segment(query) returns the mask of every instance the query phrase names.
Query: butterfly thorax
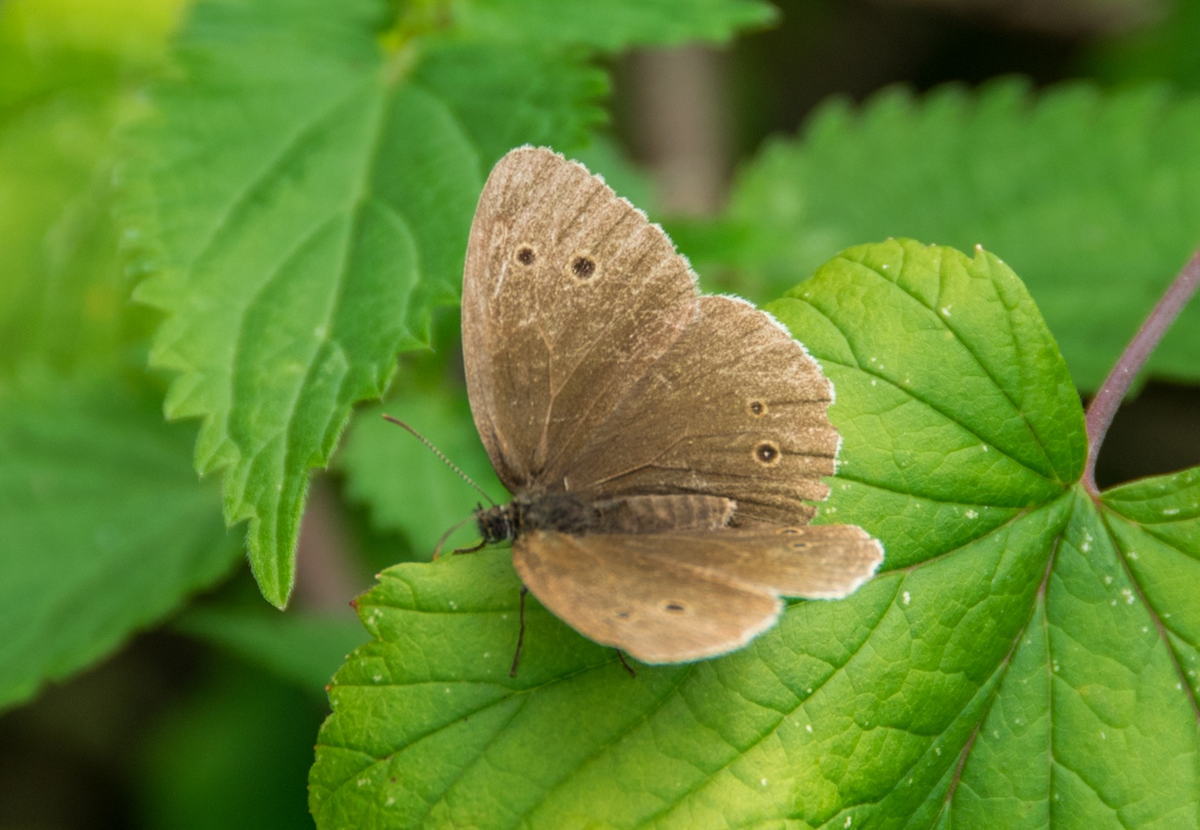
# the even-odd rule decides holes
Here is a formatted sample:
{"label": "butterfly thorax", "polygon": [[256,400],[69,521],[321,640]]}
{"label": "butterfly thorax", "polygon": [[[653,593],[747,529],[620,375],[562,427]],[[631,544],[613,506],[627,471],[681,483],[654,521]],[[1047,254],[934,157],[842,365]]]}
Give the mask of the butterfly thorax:
{"label": "butterfly thorax", "polygon": [[716,530],[728,526],[736,508],[735,501],[722,497],[686,494],[674,495],[645,495],[622,497],[597,498],[584,494],[540,491],[518,494],[510,504],[478,509],[475,514],[478,529],[485,543],[494,543],[514,539],[525,533],[538,530],[551,531],[573,535],[604,534],[643,534],[685,530]]}

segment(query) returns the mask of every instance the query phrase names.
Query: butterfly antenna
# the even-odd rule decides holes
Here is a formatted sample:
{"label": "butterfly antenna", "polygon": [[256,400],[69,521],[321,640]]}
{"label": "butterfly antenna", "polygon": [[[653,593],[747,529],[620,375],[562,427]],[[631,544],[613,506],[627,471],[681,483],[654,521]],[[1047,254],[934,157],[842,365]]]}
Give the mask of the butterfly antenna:
{"label": "butterfly antenna", "polygon": [[[440,537],[435,546],[432,557],[435,560],[439,558],[442,548],[447,540],[453,533],[472,520],[475,516],[468,516],[468,517],[456,523],[451,527]],[[455,553],[460,552],[456,550]]]}
{"label": "butterfly antenna", "polygon": [[385,413],[382,418],[402,427],[413,435],[424,444],[441,460],[476,490],[493,506],[497,506],[487,493],[439,450],[427,439],[408,424],[396,418]]}

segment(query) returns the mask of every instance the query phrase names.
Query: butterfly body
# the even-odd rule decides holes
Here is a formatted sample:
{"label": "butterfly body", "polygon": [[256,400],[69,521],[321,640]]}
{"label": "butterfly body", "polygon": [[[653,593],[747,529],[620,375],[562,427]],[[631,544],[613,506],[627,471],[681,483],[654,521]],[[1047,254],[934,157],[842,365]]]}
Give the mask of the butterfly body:
{"label": "butterfly body", "polygon": [[585,494],[577,495],[564,492],[542,491],[520,494],[509,504],[476,510],[475,518],[480,535],[487,544],[515,540],[522,534],[539,530],[582,536],[592,534],[640,534],[681,530],[714,530],[728,526],[737,506],[731,500],[713,496],[667,495],[652,495],[609,498],[590,498]]}
{"label": "butterfly body", "polygon": [[514,566],[529,590],[557,616],[596,642],[617,647],[646,662],[684,662],[736,649],[773,624],[782,609],[781,596],[844,597],[873,574],[883,556],[880,544],[856,526],[809,526],[814,502],[826,498],[840,439],[825,415],[834,392],[817,364],[780,324],[742,299],[698,295],[690,267],[658,227],[581,166],[545,149],[526,147],[512,151],[496,165],[480,198],[468,247],[463,290],[464,362],[473,416],[494,468],[515,498],[510,504],[477,511],[476,521],[485,543],[512,539]]}

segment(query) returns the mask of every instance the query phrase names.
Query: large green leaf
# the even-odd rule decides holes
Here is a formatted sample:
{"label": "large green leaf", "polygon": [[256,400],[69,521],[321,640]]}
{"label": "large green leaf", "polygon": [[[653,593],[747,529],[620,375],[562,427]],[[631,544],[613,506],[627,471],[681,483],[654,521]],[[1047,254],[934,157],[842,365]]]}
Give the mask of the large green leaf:
{"label": "large green leaf", "polygon": [[[908,236],[966,248],[979,244],[999,254],[1022,275],[1058,341],[1078,386],[1095,390],[1166,286],[1200,243],[1200,97],[1171,95],[1161,87],[1138,87],[1108,94],[1082,84],[1064,86],[1033,96],[1021,82],[1007,80],[974,93],[948,87],[918,99],[901,90],[886,91],[858,110],[834,101],[814,116],[800,140],[774,143],[745,171],[737,184],[729,219],[718,234],[689,234],[685,247],[694,258],[733,264],[741,273],[740,291],[773,298],[841,249],[867,239]],[[1149,364],[1152,373],[1190,380],[1200,379],[1200,305],[1188,309]]]}
{"label": "large green leaf", "polygon": [[0,526],[0,707],[25,698],[47,680],[60,679],[112,650],[133,632],[163,618],[189,594],[225,575],[238,557],[240,546],[224,529],[216,512],[218,497],[215,487],[199,482],[187,459],[193,429],[163,424],[156,401],[142,400],[112,380],[99,389],[78,383],[55,383],[54,392],[34,390],[31,384],[0,390]]}
{"label": "large green leaf", "polygon": [[145,237],[157,245],[161,272],[142,286],[138,296],[170,313],[155,342],[153,361],[180,373],[167,400],[169,417],[204,417],[195,457],[202,472],[225,468],[225,516],[230,523],[248,518],[251,562],[265,596],[282,606],[293,580],[293,551],[310,468],[325,463],[355,401],[382,393],[392,373],[396,351],[425,343],[431,305],[455,300],[470,217],[487,168],[510,145],[528,141],[572,146],[597,115],[592,102],[604,78],[577,61],[529,48],[468,47],[436,42],[411,43],[389,54],[378,45],[388,4],[369,0],[335,4],[265,0],[254,3],[207,3],[199,5],[179,47],[186,81],[160,89],[161,118],[147,129],[140,146],[152,161],[142,180],[152,188],[152,211],[140,213]]}
{"label": "large green leaf", "polygon": [[846,251],[770,308],[818,357],[838,391],[831,415],[844,437],[843,460],[821,520],[859,523],[884,541],[883,572],[846,601],[793,603],[775,628],[733,655],[685,666],[639,667],[637,680],[626,676],[613,651],[588,642],[531,601],[522,665],[516,680],[507,674],[517,634],[517,581],[503,549],[390,568],[358,605],[372,638],[336,675],[311,777],[311,804],[319,827],[732,826],[791,824],[798,827],[1021,826],[1193,826],[1199,818],[1200,741],[1190,668],[1199,657],[1200,629],[1191,624],[1200,596],[1197,472],[1117,490],[1096,505],[1079,486],[1086,448],[1081,406],[1053,340],[1017,277],[992,255],[891,241]]}

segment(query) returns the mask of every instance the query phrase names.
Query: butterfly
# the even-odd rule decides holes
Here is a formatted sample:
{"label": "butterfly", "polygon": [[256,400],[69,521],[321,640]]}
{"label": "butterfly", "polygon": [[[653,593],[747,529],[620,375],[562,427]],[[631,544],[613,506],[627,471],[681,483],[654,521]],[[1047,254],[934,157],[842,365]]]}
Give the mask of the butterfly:
{"label": "butterfly", "polygon": [[542,147],[513,149],[495,165],[480,197],[469,239],[461,300],[465,375],[474,422],[499,478],[514,496],[509,504],[476,510],[475,519],[484,544],[512,540],[513,566],[526,587],[545,607],[584,636],[651,664],[693,661],[737,650],[777,622],[783,597],[842,598],[873,576],[883,557],[881,544],[855,525],[810,525],[815,501],[825,500],[841,439],[825,414],[834,392],[815,360],[776,320],[739,298],[699,295],[693,270],[658,226],[582,166]]}

